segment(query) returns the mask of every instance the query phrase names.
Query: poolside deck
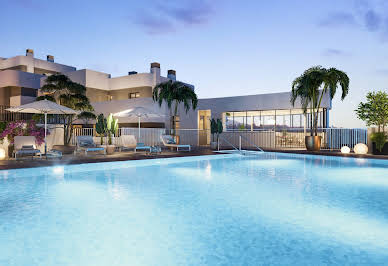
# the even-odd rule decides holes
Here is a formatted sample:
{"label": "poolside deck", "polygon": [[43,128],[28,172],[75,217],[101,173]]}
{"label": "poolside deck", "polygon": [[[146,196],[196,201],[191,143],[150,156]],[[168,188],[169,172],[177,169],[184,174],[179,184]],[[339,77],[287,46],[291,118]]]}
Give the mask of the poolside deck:
{"label": "poolside deck", "polygon": [[16,160],[14,159],[4,160],[0,161],[0,170],[12,169],[41,167],[57,165],[82,164],[91,163],[107,162],[120,161],[137,160],[148,159],[155,159],[177,157],[193,156],[208,155],[216,155],[220,153],[215,153],[209,149],[202,149],[200,150],[196,150],[189,152],[179,151],[181,152],[171,151],[164,151],[160,154],[154,155],[150,155],[143,152],[133,153],[135,152],[117,152],[111,155],[107,155],[97,154],[90,153],[86,156],[82,154],[76,155],[71,154],[69,155],[63,155],[62,159],[56,158],[45,159],[42,155],[42,159],[36,158],[33,159],[29,158],[24,158]]}
{"label": "poolside deck", "polygon": [[[210,149],[200,149],[189,152],[177,152],[168,150],[156,155],[150,155],[143,152],[133,153],[135,152],[117,152],[111,155],[92,154],[91,153],[86,156],[81,154],[74,156],[73,154],[69,155],[65,155],[60,159],[56,158],[46,159],[42,157],[42,159],[34,158],[32,161],[31,158],[26,158],[18,160],[12,159],[0,161],[0,170],[24,168],[29,168],[51,166],[57,165],[80,164],[106,162],[121,161],[166,158],[191,156],[212,155],[223,154],[214,152]],[[381,159],[388,160],[388,156],[378,156],[369,154],[365,155],[360,155],[352,153],[348,154],[343,154],[336,151],[326,151],[312,152],[300,149],[266,149],[267,152],[277,152],[288,153],[305,154],[316,155],[349,157],[358,158]]]}

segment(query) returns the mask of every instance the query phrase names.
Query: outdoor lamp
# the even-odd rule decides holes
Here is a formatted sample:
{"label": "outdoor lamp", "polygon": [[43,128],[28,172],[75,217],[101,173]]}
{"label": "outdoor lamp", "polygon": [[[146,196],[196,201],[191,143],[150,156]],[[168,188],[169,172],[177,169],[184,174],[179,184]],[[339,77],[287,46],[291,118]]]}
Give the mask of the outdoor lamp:
{"label": "outdoor lamp", "polygon": [[354,152],[357,154],[367,154],[368,150],[368,146],[367,145],[362,143],[359,143],[355,145],[354,148]]}
{"label": "outdoor lamp", "polygon": [[350,148],[347,146],[343,146],[341,149],[341,153],[347,154],[350,153]]}
{"label": "outdoor lamp", "polygon": [[5,150],[2,148],[0,148],[0,160],[4,160],[6,156]]}

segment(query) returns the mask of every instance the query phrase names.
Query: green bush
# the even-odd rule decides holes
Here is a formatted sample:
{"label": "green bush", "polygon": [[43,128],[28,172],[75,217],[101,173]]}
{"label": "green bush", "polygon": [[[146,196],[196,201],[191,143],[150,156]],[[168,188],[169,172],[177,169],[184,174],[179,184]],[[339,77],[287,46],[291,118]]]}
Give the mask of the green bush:
{"label": "green bush", "polygon": [[382,151],[384,146],[387,141],[387,135],[383,132],[377,132],[372,134],[371,135],[371,140],[376,143],[376,147],[380,152]]}

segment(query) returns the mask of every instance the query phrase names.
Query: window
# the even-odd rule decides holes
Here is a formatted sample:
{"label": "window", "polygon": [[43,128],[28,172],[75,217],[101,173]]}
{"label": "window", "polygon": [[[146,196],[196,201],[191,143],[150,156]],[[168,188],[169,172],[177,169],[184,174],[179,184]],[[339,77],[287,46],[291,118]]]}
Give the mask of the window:
{"label": "window", "polygon": [[138,98],[140,97],[140,93],[138,92],[132,92],[130,93],[129,94],[129,99]]}

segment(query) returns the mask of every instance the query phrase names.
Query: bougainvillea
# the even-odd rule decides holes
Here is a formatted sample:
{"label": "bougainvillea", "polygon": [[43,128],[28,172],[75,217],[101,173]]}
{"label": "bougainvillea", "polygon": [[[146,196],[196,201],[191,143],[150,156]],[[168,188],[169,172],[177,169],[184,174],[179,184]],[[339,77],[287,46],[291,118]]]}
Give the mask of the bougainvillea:
{"label": "bougainvillea", "polygon": [[[0,138],[3,139],[6,137],[11,144],[14,144],[14,140],[15,136],[35,136],[37,146],[38,145],[40,145],[44,143],[44,131],[45,131],[43,127],[38,127],[35,122],[36,121],[16,121],[12,122],[9,122],[6,127],[0,135]],[[47,135],[49,135],[49,132],[47,132]]]}

